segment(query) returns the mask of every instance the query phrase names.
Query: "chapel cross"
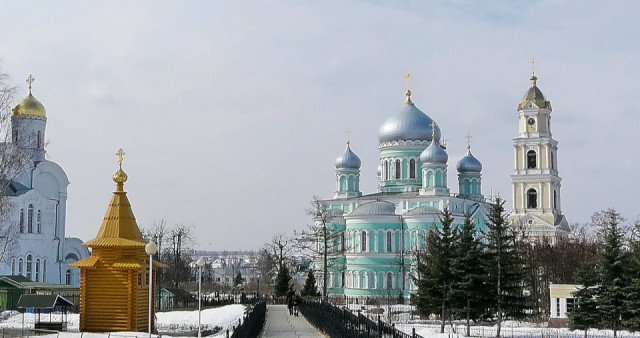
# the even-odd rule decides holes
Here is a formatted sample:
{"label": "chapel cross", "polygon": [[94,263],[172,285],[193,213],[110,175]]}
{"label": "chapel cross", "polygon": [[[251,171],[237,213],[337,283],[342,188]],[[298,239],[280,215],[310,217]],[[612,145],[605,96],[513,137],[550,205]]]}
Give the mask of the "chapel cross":
{"label": "chapel cross", "polygon": [[123,157],[126,153],[120,148],[116,154],[119,158],[118,163],[121,170],[122,160],[123,162]]}
{"label": "chapel cross", "polygon": [[465,137],[467,140],[467,148],[469,151],[470,147],[470,143],[472,136],[468,133],[466,137]]}
{"label": "chapel cross", "polygon": [[409,91],[410,87],[410,79],[412,76],[412,75],[408,70],[407,72],[404,76],[407,80],[407,88]]}
{"label": "chapel cross", "polygon": [[532,58],[530,61],[530,62],[532,66],[532,75],[535,75],[535,62],[536,62],[535,58]]}
{"label": "chapel cross", "polygon": [[35,80],[35,79],[32,75],[31,73],[26,80],[26,81],[28,84],[28,88],[30,93],[31,93],[32,85],[32,84]]}
{"label": "chapel cross", "polygon": [[436,131],[435,127],[436,127],[435,121],[432,121],[430,125],[432,128],[432,141],[435,141],[435,129]]}
{"label": "chapel cross", "polygon": [[345,133],[347,141],[347,145],[348,144],[350,143],[350,139],[351,131],[348,127]]}

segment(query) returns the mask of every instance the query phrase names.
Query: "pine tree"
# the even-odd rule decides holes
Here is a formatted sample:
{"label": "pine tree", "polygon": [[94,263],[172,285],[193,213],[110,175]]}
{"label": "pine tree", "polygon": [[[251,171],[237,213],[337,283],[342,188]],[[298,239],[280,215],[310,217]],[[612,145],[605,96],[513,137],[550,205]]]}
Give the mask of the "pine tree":
{"label": "pine tree", "polygon": [[304,296],[316,297],[320,295],[317,289],[316,280],[312,269],[309,269],[309,271],[302,292],[301,290],[301,295]]}
{"label": "pine tree", "polygon": [[288,268],[284,264],[279,270],[276,279],[276,283],[274,287],[274,292],[276,296],[281,297],[285,296],[288,290],[289,286],[289,281],[291,278]]}
{"label": "pine tree", "polygon": [[483,255],[483,245],[476,233],[476,229],[471,219],[471,215],[467,213],[463,225],[457,234],[453,252],[452,263],[452,272],[455,277],[452,288],[452,307],[459,314],[459,318],[465,319],[467,324],[467,331],[466,335],[470,337],[470,321],[480,319],[484,313],[485,302],[488,297],[487,293],[488,289],[484,282],[486,273],[484,268]]}
{"label": "pine tree", "polygon": [[585,338],[586,338],[588,329],[598,327],[599,323],[599,317],[596,298],[598,279],[598,273],[594,264],[583,264],[577,272],[575,277],[577,282],[581,284],[580,288],[571,295],[574,297],[574,307],[568,315],[569,319],[569,328],[572,330],[580,329],[585,331]]}
{"label": "pine tree", "polygon": [[487,303],[492,312],[497,316],[497,336],[500,336],[502,321],[508,318],[521,319],[525,317],[527,305],[522,286],[524,277],[522,253],[517,244],[518,238],[515,230],[507,225],[503,200],[497,198],[490,210],[487,221],[488,232],[487,237],[487,261],[488,283],[491,288],[491,296]]}
{"label": "pine tree", "polygon": [[451,311],[451,288],[453,281],[453,276],[451,268],[453,249],[454,234],[452,227],[454,220],[450,211],[445,208],[440,219],[441,227],[432,228],[429,233],[427,240],[427,250],[422,254],[418,264],[418,274],[421,276],[416,281],[418,288],[416,295],[416,303],[418,311],[421,315],[428,315],[432,313],[440,313],[441,317],[441,332],[444,332],[445,323]]}
{"label": "pine tree", "polygon": [[601,282],[598,291],[597,303],[604,327],[612,329],[616,338],[617,332],[621,327],[623,319],[626,319],[625,303],[627,302],[625,291],[625,286],[629,285],[627,272],[625,268],[628,263],[628,258],[627,254],[623,248],[623,235],[620,226],[624,220],[620,214],[615,209],[609,209],[594,214],[593,219],[595,224],[600,226],[603,239],[603,247],[600,262],[600,278]]}
{"label": "pine tree", "polygon": [[234,282],[234,286],[236,286],[242,284],[242,276],[240,271],[238,271],[237,275],[235,277]]}

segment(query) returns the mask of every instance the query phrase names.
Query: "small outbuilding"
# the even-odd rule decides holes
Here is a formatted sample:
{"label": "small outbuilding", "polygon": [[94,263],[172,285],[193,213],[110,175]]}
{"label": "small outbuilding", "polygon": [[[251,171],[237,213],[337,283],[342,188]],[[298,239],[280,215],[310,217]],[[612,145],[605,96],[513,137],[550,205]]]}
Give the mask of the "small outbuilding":
{"label": "small outbuilding", "polygon": [[[59,295],[49,295],[23,294],[19,299],[17,305],[18,310],[24,315],[25,312],[36,314],[34,329],[44,329],[60,331],[66,330],[67,324],[67,311],[75,305]],[[45,315],[43,320],[42,314]]]}

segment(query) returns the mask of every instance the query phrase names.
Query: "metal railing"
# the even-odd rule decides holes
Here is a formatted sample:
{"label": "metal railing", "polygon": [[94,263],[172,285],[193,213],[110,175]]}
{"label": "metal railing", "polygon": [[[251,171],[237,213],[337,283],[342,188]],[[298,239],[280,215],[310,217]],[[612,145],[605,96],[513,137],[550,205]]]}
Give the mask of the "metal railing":
{"label": "metal railing", "polygon": [[[244,316],[243,321],[236,328],[235,326],[231,338],[257,337],[262,330],[265,322],[266,312],[266,301],[261,302],[256,304],[253,308],[248,314]],[[229,336],[227,330],[227,338]]]}
{"label": "metal railing", "polygon": [[300,307],[300,311],[305,318],[314,326],[328,335],[332,337],[382,337],[417,338],[422,336],[417,335],[414,330],[412,334],[408,334],[396,329],[393,324],[389,324],[380,320],[372,320],[358,312],[354,313],[345,308],[339,308],[323,301],[319,301],[305,300]]}

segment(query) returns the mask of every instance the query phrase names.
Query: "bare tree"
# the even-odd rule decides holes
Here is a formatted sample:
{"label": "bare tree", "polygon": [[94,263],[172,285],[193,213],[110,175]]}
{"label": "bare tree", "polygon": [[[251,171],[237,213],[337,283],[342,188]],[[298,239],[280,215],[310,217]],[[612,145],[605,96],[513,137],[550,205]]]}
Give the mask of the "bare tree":
{"label": "bare tree", "polygon": [[0,71],[0,261],[4,261],[6,255],[12,251],[19,235],[19,219],[13,211],[18,209],[18,206],[12,201],[10,197],[16,190],[14,181],[19,174],[33,165],[33,161],[31,161],[31,150],[19,147],[12,142],[12,123],[11,106],[13,103],[16,87],[9,84],[9,78],[7,74]]}
{"label": "bare tree", "polygon": [[343,210],[331,210],[325,209],[324,204],[319,198],[314,196],[311,202],[311,207],[307,210],[307,214],[313,218],[314,224],[309,226],[304,230],[299,232],[295,232],[295,236],[297,247],[304,253],[309,253],[315,264],[320,264],[319,277],[322,283],[322,296],[326,298],[327,294],[329,274],[329,268],[334,265],[337,259],[341,258],[346,250],[345,231],[344,219],[341,217]]}

